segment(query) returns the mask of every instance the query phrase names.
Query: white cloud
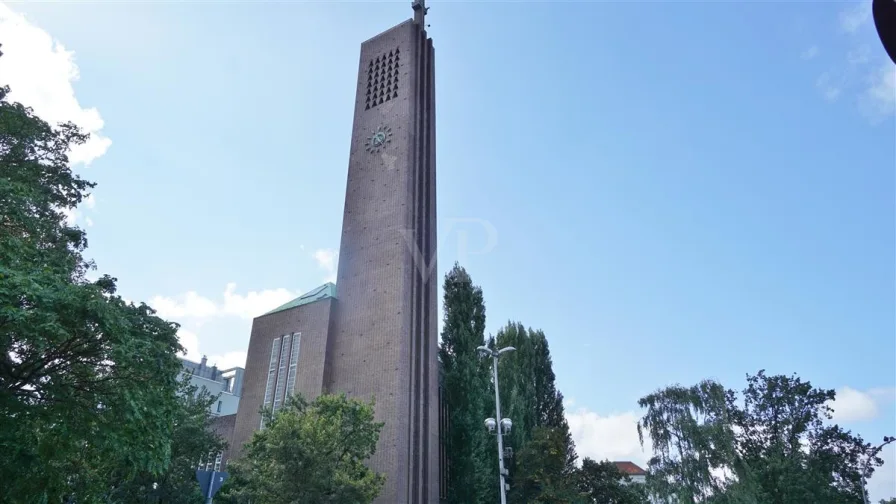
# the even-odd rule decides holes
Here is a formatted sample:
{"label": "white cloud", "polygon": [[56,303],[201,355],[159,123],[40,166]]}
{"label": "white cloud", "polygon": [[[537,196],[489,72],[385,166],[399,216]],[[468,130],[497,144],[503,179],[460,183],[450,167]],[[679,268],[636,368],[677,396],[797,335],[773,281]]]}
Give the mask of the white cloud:
{"label": "white cloud", "polygon": [[886,388],[876,388],[864,392],[845,386],[837,390],[835,399],[830,405],[834,410],[832,417],[835,422],[854,422],[871,420],[879,416],[879,405],[886,401],[892,401],[896,394],[896,389]]}
{"label": "white cloud", "polygon": [[872,12],[872,3],[869,1],[864,1],[860,2],[856,2],[850,7],[840,13],[840,28],[850,34],[855,32],[870,20]]}
{"label": "white cloud", "polygon": [[259,291],[250,291],[245,295],[235,294],[236,283],[228,283],[224,293],[224,304],[222,308],[223,313],[229,315],[235,315],[245,319],[250,319],[263,314],[299,296],[299,292],[293,292],[283,288]]}
{"label": "white cloud", "polygon": [[191,317],[200,318],[213,316],[218,312],[218,308],[213,301],[203,297],[193,291],[172,298],[159,296],[153,297],[148,304],[156,310],[158,315],[163,318],[182,318]]}
{"label": "white cloud", "polygon": [[807,49],[801,54],[801,58],[805,60],[810,60],[815,58],[819,52],[819,48],[815,45],[813,45]]}
{"label": "white cloud", "polygon": [[313,257],[317,262],[319,267],[326,272],[325,282],[336,282],[338,258],[338,251],[334,249],[319,249],[314,252]]}
{"label": "white cloud", "polygon": [[838,99],[842,91],[845,79],[842,76],[838,78],[833,77],[829,72],[825,72],[816,80],[816,86],[826,101],[834,101]]}
{"label": "white cloud", "polygon": [[157,296],[153,297],[149,303],[158,313],[160,317],[168,319],[198,319],[219,316],[234,316],[244,319],[251,319],[279,306],[300,295],[284,288],[256,291],[251,291],[243,295],[236,293],[236,283],[227,283],[221,302],[216,302],[193,291],[173,297]]}
{"label": "white cloud", "polygon": [[96,108],[82,108],[77,99],[72,85],[79,77],[79,70],[74,61],[74,53],[66,50],[64,46],[42,29],[29,23],[23,15],[14,12],[4,4],[0,2],[0,31],[3,35],[2,44],[3,55],[0,59],[0,74],[3,83],[11,87],[9,98],[33,108],[36,114],[51,124],[68,121],[75,123],[92,135],[86,144],[74,148],[70,155],[71,162],[88,164],[105,154],[111,144],[111,140],[102,135],[103,121]]}
{"label": "white cloud", "polygon": [[868,78],[868,86],[859,100],[863,110],[872,120],[876,120],[884,118],[892,114],[896,113],[896,68],[889,61],[872,71]]}
{"label": "white cloud", "polygon": [[[177,334],[181,345],[185,349],[180,355],[185,358],[192,361],[199,362],[204,355],[200,350],[200,338],[196,333],[183,329],[179,329]],[[207,362],[209,366],[215,365],[220,369],[226,369],[234,367],[245,367],[247,351],[232,351],[221,354],[212,355],[207,357]]]}
{"label": "white cloud", "polygon": [[862,65],[868,63],[871,59],[872,53],[871,48],[867,45],[861,45],[848,51],[846,55],[847,62],[851,65]]}
{"label": "white cloud", "polygon": [[180,328],[177,333],[180,344],[185,350],[180,354],[187,359],[197,361],[201,358],[199,351],[199,341],[198,337],[195,333]]}
{"label": "white cloud", "polygon": [[580,458],[588,457],[598,461],[606,460],[615,461],[631,461],[646,469],[646,463],[650,456],[652,449],[650,441],[645,435],[645,448],[641,447],[637,431],[637,423],[639,416],[634,412],[603,416],[584,408],[580,408],[566,414],[567,420]]}
{"label": "white cloud", "polygon": [[245,368],[247,353],[244,351],[233,351],[218,355],[209,356],[207,362],[211,367],[212,365],[216,366],[220,369],[227,369],[235,367]]}

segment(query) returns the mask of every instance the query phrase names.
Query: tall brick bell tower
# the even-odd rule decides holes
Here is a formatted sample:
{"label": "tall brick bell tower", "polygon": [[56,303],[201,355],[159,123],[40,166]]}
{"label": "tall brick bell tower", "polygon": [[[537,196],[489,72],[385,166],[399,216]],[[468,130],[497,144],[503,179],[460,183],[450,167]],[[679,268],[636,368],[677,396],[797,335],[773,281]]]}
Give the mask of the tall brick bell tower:
{"label": "tall brick bell tower", "polygon": [[361,46],[337,282],[339,294],[328,342],[325,380],[325,390],[363,398],[375,396],[377,418],[385,423],[371,467],[387,474],[388,480],[378,503],[438,503],[438,416],[436,224],[434,61],[432,40],[427,37],[424,20],[427,8],[422,0],[413,3],[415,17],[364,42]]}
{"label": "tall brick bell tower", "polygon": [[329,283],[253,320],[241,401],[233,429],[230,457],[238,457],[254,431],[263,427],[258,411],[261,406],[278,408],[289,393],[300,393],[310,400],[322,393],[341,393],[364,400],[375,398],[376,419],[385,423],[370,467],[388,477],[377,504],[436,504],[439,500],[440,472],[438,342],[437,328],[435,123],[433,46],[425,31],[425,0],[413,2],[414,17],[361,44],[337,282],[336,286]]}

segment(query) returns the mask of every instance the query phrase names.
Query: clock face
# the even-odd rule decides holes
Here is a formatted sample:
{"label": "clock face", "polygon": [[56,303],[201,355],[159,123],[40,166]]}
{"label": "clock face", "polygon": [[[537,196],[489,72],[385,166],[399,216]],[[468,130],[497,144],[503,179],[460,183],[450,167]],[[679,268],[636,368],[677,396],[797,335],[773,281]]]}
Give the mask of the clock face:
{"label": "clock face", "polygon": [[379,126],[367,139],[365,143],[365,147],[368,152],[375,153],[382,149],[385,145],[391,141],[392,131],[388,126]]}

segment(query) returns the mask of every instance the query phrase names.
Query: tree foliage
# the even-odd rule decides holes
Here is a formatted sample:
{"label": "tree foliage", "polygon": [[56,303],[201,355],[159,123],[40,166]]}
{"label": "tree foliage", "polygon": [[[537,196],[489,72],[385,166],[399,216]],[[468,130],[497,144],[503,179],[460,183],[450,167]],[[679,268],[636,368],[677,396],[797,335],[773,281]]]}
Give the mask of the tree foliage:
{"label": "tree foliage", "polygon": [[559,428],[545,427],[535,427],[527,443],[517,455],[516,472],[509,497],[509,502],[540,504],[568,504],[582,501],[584,496],[578,491],[577,472],[568,470],[567,463],[569,445],[566,433]]}
{"label": "tree foliage", "polygon": [[881,462],[873,448],[860,437],[830,423],[831,410],[828,404],[835,399],[835,391],[818,389],[796,376],[769,376],[761,371],[753,376],[748,375],[740,404],[734,392],[713,381],[706,381],[689,388],[673,386],[642,398],[638,404],[648,409],[638,426],[639,433],[649,433],[654,449],[654,455],[649,464],[649,486],[658,497],[686,502],[787,504],[797,502],[833,504],[862,502],[862,471],[866,479]]}
{"label": "tree foliage", "polygon": [[482,423],[494,401],[490,393],[490,362],[483,360],[476,348],[484,344],[486,315],[482,289],[474,285],[468,273],[456,263],[444,279],[444,321],[439,356],[443,371],[443,388],[447,405],[450,428],[446,436],[448,471],[447,502],[454,504],[474,504],[478,502],[492,502],[497,489],[497,465],[495,448]]}
{"label": "tree foliage", "polygon": [[110,495],[110,501],[115,502],[141,504],[203,504],[207,501],[200,491],[196,476],[196,469],[199,461],[224,450],[227,444],[213,431],[210,407],[217,401],[217,397],[205,390],[192,385],[188,375],[183,375],[179,383],[178,396],[179,407],[174,411],[170,462],[165,472],[158,474],[143,472],[132,478],[121,480]]}
{"label": "tree foliage", "polygon": [[[515,454],[508,462],[512,482],[511,502],[527,503],[537,496],[527,492],[536,486],[521,483],[543,477],[530,472],[538,467],[525,461],[523,454],[532,452],[528,445],[535,441],[533,437],[537,432],[550,437],[552,443],[563,441],[563,464],[550,466],[562,472],[553,476],[553,481],[567,483],[571,481],[577,458],[574,445],[564,411],[562,395],[556,387],[549,346],[545,334],[539,330],[526,329],[522,323],[511,322],[501,329],[491,343],[501,348],[512,346],[517,350],[502,357],[499,363],[499,383],[502,406],[502,415],[513,420],[513,431],[505,438],[506,446],[511,447]],[[539,439],[538,443],[545,443],[546,439]]]}
{"label": "tree foliage", "polygon": [[589,458],[584,458],[578,474],[578,486],[580,493],[584,495],[587,502],[597,504],[648,504],[648,497],[644,485],[634,483],[629,476],[621,472],[616,465],[609,461],[598,462]]}
{"label": "tree foliage", "polygon": [[374,453],[383,423],[375,422],[373,403],[365,403],[342,395],[323,395],[309,403],[300,396],[290,396],[275,414],[269,408],[263,412],[265,428],[255,432],[240,459],[230,462],[228,466],[232,476],[222,491],[220,500],[224,502],[261,502],[267,504],[289,504],[303,502],[324,504],[369,503],[379,494],[385,481],[385,475],[375,473],[364,464]]}
{"label": "tree foliage", "polygon": [[149,306],[129,304],[116,294],[115,278],[105,276],[91,283],[84,276],[94,266],[81,256],[87,245],[85,232],[67,223],[63,212],[74,209],[94,186],[71,172],[68,157],[69,149],[86,141],[87,136],[71,123],[52,127],[24,106],[2,99],[0,103],[0,452],[0,479],[4,486],[1,498],[8,502],[61,501],[65,495],[86,502],[107,494],[111,480],[146,472],[160,474],[166,470],[170,455],[171,418],[177,406],[176,377],[178,371],[176,325],[157,318]]}

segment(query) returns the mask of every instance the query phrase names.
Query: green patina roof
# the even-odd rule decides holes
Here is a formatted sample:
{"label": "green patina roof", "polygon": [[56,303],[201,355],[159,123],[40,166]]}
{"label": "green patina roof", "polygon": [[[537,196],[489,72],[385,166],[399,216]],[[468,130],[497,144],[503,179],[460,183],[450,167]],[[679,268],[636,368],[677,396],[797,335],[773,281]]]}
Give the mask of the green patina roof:
{"label": "green patina roof", "polygon": [[336,299],[336,285],[332,283],[327,283],[306,293],[264,314],[265,315],[287,310],[295,307],[312,303],[323,299],[332,298]]}

